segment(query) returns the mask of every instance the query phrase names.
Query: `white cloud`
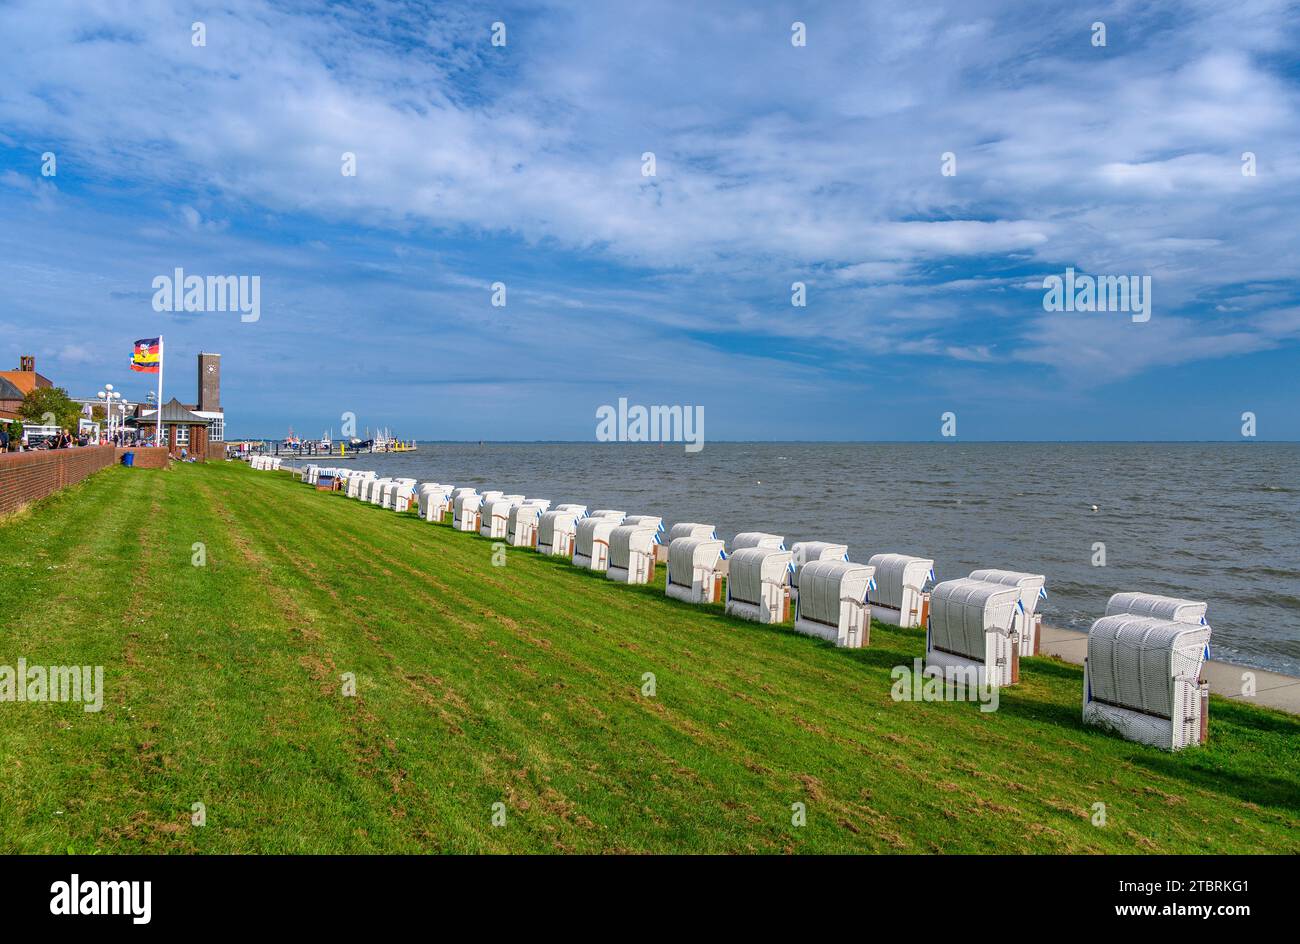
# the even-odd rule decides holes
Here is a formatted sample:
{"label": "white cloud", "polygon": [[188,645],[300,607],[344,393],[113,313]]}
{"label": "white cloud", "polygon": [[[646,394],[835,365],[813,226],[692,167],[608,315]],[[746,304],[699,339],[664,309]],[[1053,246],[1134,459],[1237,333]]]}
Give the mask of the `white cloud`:
{"label": "white cloud", "polygon": [[1095,386],[1130,377],[1152,367],[1166,367],[1269,350],[1285,341],[1300,338],[1300,308],[1265,313],[1252,318],[1218,319],[1208,322],[1179,317],[1153,316],[1150,322],[1134,323],[1124,314],[1096,313],[1045,313],[1038,319],[1026,345],[1013,356],[1017,361],[1046,364],[1059,368],[1074,385]]}

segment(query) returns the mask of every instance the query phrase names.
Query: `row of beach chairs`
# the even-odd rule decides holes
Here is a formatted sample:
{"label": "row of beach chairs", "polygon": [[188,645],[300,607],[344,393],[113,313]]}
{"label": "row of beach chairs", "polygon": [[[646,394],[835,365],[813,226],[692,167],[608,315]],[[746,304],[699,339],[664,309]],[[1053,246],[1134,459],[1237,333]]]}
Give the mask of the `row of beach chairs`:
{"label": "row of beach chairs", "polygon": [[[727,547],[710,524],[687,522],[666,527],[661,517],[552,502],[504,492],[377,476],[375,472],[308,465],[300,474],[307,484],[439,524],[450,520],[451,528],[571,560],[574,566],[605,573],[608,579],[627,584],[650,584],[660,563],[666,566],[665,595],[690,604],[722,603],[728,615],[765,624],[793,623],[794,630],[850,649],[869,646],[871,619],[904,628],[926,628],[925,669],[985,687],[1007,687],[1020,682],[1020,657],[1039,654],[1043,619],[1036,606],[1046,597],[1045,575],[995,569],[974,570],[969,576],[936,583],[933,560],[896,553],[873,554],[865,564],[851,561],[847,545],[817,541],[793,543],[787,550],[783,536],[759,531],[738,533]],[[1199,676],[1211,639],[1204,603],[1128,591],[1114,595],[1089,632],[1083,696],[1083,719],[1139,742],[1173,750],[1206,740],[1208,725],[1208,688]]]}

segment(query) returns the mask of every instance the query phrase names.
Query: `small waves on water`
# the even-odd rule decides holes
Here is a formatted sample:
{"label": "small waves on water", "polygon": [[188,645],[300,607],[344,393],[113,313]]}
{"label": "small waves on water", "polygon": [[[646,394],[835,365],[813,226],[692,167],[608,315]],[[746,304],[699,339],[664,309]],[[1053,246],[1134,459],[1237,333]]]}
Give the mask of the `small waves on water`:
{"label": "small waves on water", "polygon": [[[818,539],[847,543],[854,561],[886,550],[933,557],[939,580],[962,576],[980,566],[1046,573],[1049,598],[1040,608],[1047,622],[1083,630],[1101,614],[1111,593],[1134,589],[1208,601],[1217,657],[1300,676],[1300,528],[1296,528],[1296,494],[1300,492],[1300,443],[1211,444],[719,443],[689,454],[679,446],[616,444],[421,444],[418,452],[360,457],[347,464],[398,475],[662,516],[667,521],[712,522],[724,538],[749,529],[783,533],[789,542]],[[1104,566],[1096,565],[1099,544],[1104,547]]]}

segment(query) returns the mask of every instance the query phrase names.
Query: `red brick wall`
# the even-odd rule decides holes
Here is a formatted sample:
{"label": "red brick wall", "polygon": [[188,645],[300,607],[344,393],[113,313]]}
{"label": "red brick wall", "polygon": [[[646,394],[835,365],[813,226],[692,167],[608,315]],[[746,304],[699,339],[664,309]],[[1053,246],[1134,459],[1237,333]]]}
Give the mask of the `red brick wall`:
{"label": "red brick wall", "polygon": [[117,451],[112,445],[69,449],[0,454],[0,515],[7,515],[29,503],[45,497],[63,487],[79,482],[92,473],[116,462]]}
{"label": "red brick wall", "polygon": [[166,447],[146,447],[140,448],[134,447],[128,448],[118,447],[117,452],[118,461],[127,450],[134,453],[133,463],[135,467],[155,469],[166,468],[168,464],[168,451]]}
{"label": "red brick wall", "polygon": [[192,457],[199,461],[207,461],[208,455],[208,444],[207,427],[200,425],[190,425],[189,452]]}

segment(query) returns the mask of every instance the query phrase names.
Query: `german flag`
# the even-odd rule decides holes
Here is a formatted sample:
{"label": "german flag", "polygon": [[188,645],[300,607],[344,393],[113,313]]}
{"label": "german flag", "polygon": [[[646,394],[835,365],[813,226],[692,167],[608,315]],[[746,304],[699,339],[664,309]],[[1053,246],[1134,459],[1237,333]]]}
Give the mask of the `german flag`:
{"label": "german flag", "polygon": [[150,373],[158,373],[160,369],[160,338],[137,340],[134,344],[131,366],[131,371]]}

